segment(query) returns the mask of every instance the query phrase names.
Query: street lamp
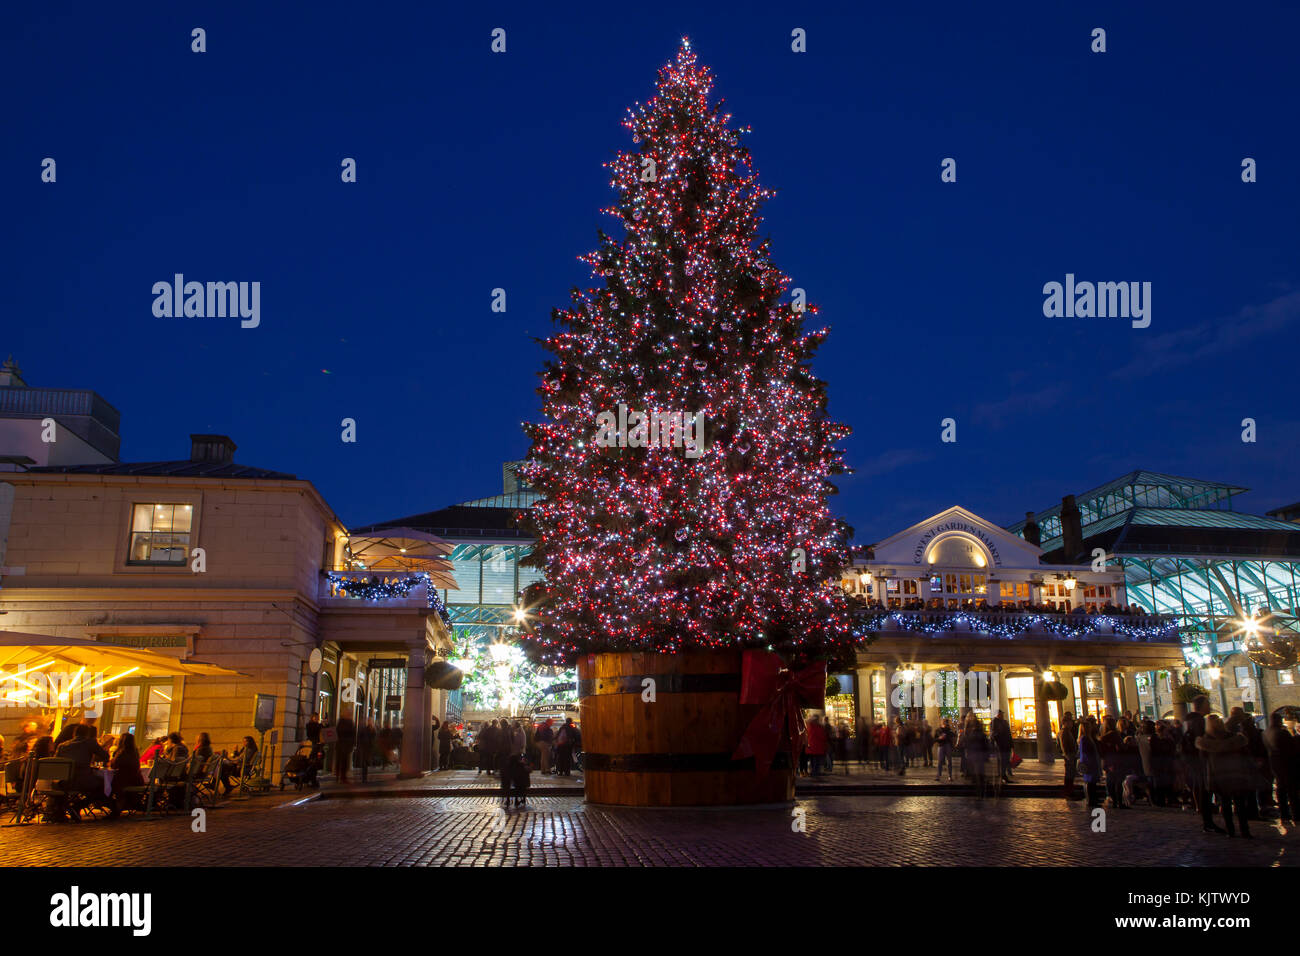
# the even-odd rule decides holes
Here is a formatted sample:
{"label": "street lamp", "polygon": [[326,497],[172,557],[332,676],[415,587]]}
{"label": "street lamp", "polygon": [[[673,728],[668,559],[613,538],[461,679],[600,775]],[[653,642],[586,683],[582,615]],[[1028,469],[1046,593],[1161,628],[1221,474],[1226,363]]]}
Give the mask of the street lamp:
{"label": "street lamp", "polygon": [[1067,591],[1071,592],[1076,589],[1077,581],[1072,575],[1067,575],[1064,579],[1063,583]]}

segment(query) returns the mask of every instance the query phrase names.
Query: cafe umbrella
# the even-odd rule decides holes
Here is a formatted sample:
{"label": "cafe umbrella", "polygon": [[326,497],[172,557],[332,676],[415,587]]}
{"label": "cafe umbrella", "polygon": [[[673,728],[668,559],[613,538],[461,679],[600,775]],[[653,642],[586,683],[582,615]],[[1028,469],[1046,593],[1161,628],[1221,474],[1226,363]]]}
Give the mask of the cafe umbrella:
{"label": "cafe umbrella", "polygon": [[[66,716],[79,708],[115,697],[114,685],[124,678],[183,676],[249,676],[210,663],[173,657],[144,648],[120,646],[87,638],[65,637],[0,630],[0,703],[11,706],[26,703],[39,706],[43,698],[55,715],[53,734],[57,735]],[[48,675],[58,672],[59,679],[52,682]]]}

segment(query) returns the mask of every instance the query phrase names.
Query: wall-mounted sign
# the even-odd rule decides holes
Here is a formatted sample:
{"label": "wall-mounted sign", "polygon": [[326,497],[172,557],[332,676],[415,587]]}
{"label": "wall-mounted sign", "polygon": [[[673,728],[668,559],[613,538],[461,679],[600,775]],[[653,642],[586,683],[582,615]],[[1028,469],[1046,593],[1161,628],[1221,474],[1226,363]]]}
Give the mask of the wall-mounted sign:
{"label": "wall-mounted sign", "polygon": [[958,532],[974,537],[987,547],[995,566],[1000,566],[1001,562],[1000,556],[996,543],[982,528],[961,520],[948,520],[937,524],[922,533],[914,549],[913,562],[918,565],[922,564],[929,543],[945,533]]}
{"label": "wall-mounted sign", "polygon": [[185,635],[132,635],[102,634],[95,637],[98,642],[126,647],[145,648],[187,648],[187,639]]}
{"label": "wall-mounted sign", "polygon": [[320,648],[313,648],[309,656],[308,661],[309,671],[313,674],[318,673],[321,669],[323,661],[323,655]]}
{"label": "wall-mounted sign", "polygon": [[402,703],[402,699],[400,695],[393,694],[387,696],[385,702],[385,711],[397,711],[401,709]]}

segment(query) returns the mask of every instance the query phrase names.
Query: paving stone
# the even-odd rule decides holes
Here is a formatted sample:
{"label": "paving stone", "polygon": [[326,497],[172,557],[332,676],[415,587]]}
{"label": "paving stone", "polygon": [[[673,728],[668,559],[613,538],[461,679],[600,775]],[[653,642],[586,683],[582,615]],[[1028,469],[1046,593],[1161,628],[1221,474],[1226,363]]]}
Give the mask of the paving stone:
{"label": "paving stone", "polygon": [[1106,833],[1094,833],[1084,808],[1058,799],[976,800],[927,796],[853,796],[800,797],[807,832],[794,832],[792,810],[676,810],[612,809],[585,805],[579,797],[540,795],[498,821],[496,800],[486,796],[322,800],[291,807],[269,799],[227,805],[207,813],[207,833],[192,833],[189,818],[91,820],[78,826],[45,824],[0,829],[0,863],[7,866],[266,865],[274,866],[365,865],[394,866],[695,866],[1094,865],[1290,866],[1300,857],[1300,833],[1275,823],[1256,823],[1253,841],[1203,834],[1196,814],[1173,809],[1147,808],[1108,812]]}

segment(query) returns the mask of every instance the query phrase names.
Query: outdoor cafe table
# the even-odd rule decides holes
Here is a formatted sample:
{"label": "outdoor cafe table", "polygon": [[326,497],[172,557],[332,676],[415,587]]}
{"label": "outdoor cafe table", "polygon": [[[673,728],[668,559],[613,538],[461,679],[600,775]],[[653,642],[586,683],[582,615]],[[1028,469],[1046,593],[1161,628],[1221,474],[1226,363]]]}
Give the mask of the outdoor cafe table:
{"label": "outdoor cafe table", "polygon": [[102,778],[105,797],[112,797],[112,782],[116,771],[110,769],[92,768],[92,773]]}

